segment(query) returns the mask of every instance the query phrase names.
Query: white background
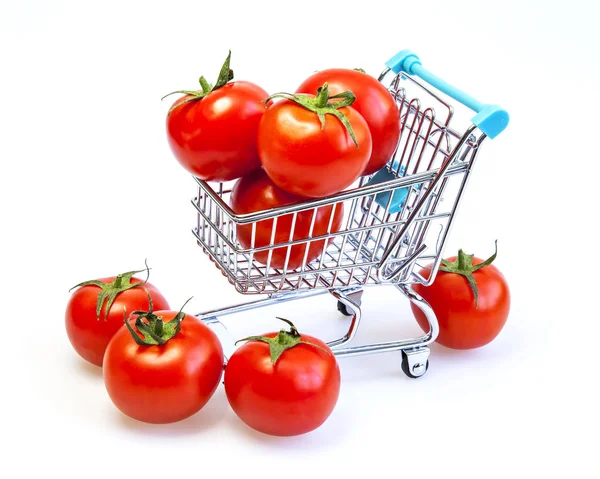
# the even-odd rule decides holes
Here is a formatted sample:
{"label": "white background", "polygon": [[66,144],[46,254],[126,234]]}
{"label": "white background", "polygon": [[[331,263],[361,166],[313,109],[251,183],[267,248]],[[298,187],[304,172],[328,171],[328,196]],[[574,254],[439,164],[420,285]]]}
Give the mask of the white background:
{"label": "white background", "polygon": [[[417,474],[422,477],[519,477],[549,473],[594,475],[598,424],[598,363],[595,352],[598,329],[596,251],[591,229],[597,217],[599,50],[597,1],[517,1],[339,2],[137,2],[105,0],[101,2],[0,0],[0,291],[3,325],[1,356],[2,465],[7,477],[25,477],[45,471],[64,477],[167,477],[252,474],[304,477]],[[175,307],[193,295],[188,312],[198,312],[243,301],[197,247],[192,237],[194,182],[170,155],[163,122],[170,103],[159,98],[173,89],[193,88],[200,73],[213,82],[229,48],[237,79],[252,80],[271,92],[292,90],[310,72],[333,66],[362,67],[376,76],[387,59],[404,47],[414,50],[428,68],[483,101],[501,104],[512,114],[509,129],[484,146],[446,249],[447,256],[460,248],[487,258],[499,239],[498,265],[510,283],[513,303],[507,326],[493,343],[476,351],[456,352],[434,345],[428,374],[415,382],[402,375],[399,353],[340,360],[343,379],[340,401],[330,419],[317,431],[297,438],[274,438],[250,431],[230,410],[221,386],[203,411],[178,425],[152,426],[130,420],[115,409],[105,391],[100,370],[85,363],[73,351],[64,332],[64,310],[71,286],[84,280],[142,268],[145,257],[152,268],[151,279]],[[347,325],[335,311],[335,301],[326,298],[230,318],[234,333],[278,328],[274,315],[286,315],[306,331],[329,339]],[[405,300],[387,288],[371,288],[364,296],[365,321],[357,341],[396,339],[418,333]]]}

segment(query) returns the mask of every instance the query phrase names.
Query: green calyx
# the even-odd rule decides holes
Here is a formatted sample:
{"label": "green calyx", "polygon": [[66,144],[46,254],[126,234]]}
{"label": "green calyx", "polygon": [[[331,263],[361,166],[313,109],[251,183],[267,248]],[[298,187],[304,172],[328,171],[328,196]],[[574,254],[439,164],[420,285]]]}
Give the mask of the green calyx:
{"label": "green calyx", "polygon": [[228,55],[220,71],[217,81],[213,87],[202,75],[199,79],[201,90],[179,90],[169,93],[161,98],[161,100],[173,94],[180,94],[191,95],[191,97],[180,102],[176,102],[168,112],[169,116],[171,112],[178,107],[186,103],[200,100],[212,92],[220,88],[230,81],[234,78],[233,70],[231,70],[230,65],[231,51],[229,51]]}
{"label": "green calyx", "polygon": [[467,280],[474,294],[475,300],[475,307],[478,308],[478,289],[473,274],[474,272],[491,264],[496,259],[497,253],[497,239],[495,245],[495,253],[483,262],[473,266],[473,261],[474,255],[467,254],[461,249],[459,249],[458,255],[455,261],[451,262],[445,259],[442,260],[442,265],[438,268],[441,271],[463,275]]}
{"label": "green calyx", "polygon": [[135,325],[138,330],[144,337],[140,337],[134,330],[127,319],[125,310],[124,313],[124,322],[135,342],[139,345],[145,346],[156,345],[163,345],[176,335],[181,330],[181,323],[185,316],[182,310],[191,298],[187,300],[174,318],[167,322],[164,322],[162,316],[158,316],[153,313],[153,306],[150,294],[148,292],[149,306],[149,311],[133,311],[130,315],[137,315]]}
{"label": "green calyx", "polygon": [[[113,282],[107,283],[97,280],[86,281],[73,286],[69,291],[79,287],[90,285],[98,286],[102,290],[98,295],[96,305],[96,314],[98,321],[100,318],[102,307],[102,305],[106,302],[104,317],[105,322],[116,296],[122,292],[137,287],[141,287],[148,281],[149,275],[149,268],[146,262],[146,269],[128,272],[117,275]],[[131,284],[131,279],[135,274],[144,272],[145,270],[147,273],[147,277],[143,282]]]}
{"label": "green calyx", "polygon": [[265,101],[265,105],[274,98],[284,98],[294,102],[306,109],[316,113],[320,121],[322,130],[325,124],[325,115],[330,114],[334,116],[343,124],[358,149],[358,145],[352,126],[345,114],[339,111],[340,108],[351,106],[357,98],[351,90],[330,96],[327,82],[321,87],[319,87],[315,96],[303,94],[293,94],[281,92],[270,96]]}
{"label": "green calyx", "polygon": [[329,354],[331,353],[319,345],[301,340],[301,336],[300,334],[292,322],[284,318],[276,317],[290,326],[290,330],[288,331],[281,329],[277,336],[272,338],[264,336],[252,336],[239,340],[234,344],[244,341],[261,341],[269,344],[270,350],[270,356],[272,365],[275,365],[280,356],[287,350],[292,348],[300,344],[304,344],[316,347]]}

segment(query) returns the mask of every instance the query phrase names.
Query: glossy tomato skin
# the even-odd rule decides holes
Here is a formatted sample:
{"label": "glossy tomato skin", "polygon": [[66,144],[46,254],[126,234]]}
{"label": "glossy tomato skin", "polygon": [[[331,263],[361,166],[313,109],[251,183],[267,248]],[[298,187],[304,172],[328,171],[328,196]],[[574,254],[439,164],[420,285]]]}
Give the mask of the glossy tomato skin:
{"label": "glossy tomato skin", "polygon": [[359,146],[357,148],[340,120],[330,114],[325,115],[325,124],[323,129],[316,113],[306,109],[288,99],[276,102],[267,109],[261,120],[258,133],[258,149],[261,162],[266,173],[279,188],[296,195],[313,198],[319,198],[337,193],[349,186],[359,177],[369,160],[371,153],[372,140],[367,124],[360,114],[350,106],[337,110],[346,115],[353,129]]}
{"label": "glossy tomato skin", "polygon": [[[200,100],[186,103],[174,109],[167,117],[166,125],[168,142],[175,157],[187,171],[201,179],[208,181],[224,181],[236,179],[260,167],[256,142],[257,133],[260,120],[265,110],[264,102],[269,95],[265,90],[252,83],[244,81],[233,81],[210,93]],[[179,103],[190,96],[185,96],[174,103]]]}
{"label": "glossy tomato skin", "polygon": [[[138,345],[131,336],[129,331],[124,325],[112,338],[106,351],[103,369],[105,385],[111,399],[117,408],[129,417],[145,422],[160,424],[180,421],[198,412],[214,394],[222,375],[224,359],[222,347],[215,333],[194,316],[186,315],[182,321],[180,331],[163,345]],[[169,321],[179,312],[171,311],[155,311],[154,315],[161,316],[165,322]],[[131,318],[130,323],[136,332],[135,318]]]}
{"label": "glossy tomato skin", "polygon": [[400,132],[400,119],[398,107],[390,93],[379,81],[367,74],[356,70],[333,68],[314,73],[301,84],[295,92],[300,93],[312,93],[327,81],[331,94],[333,95],[349,90],[355,94],[356,100],[351,106],[362,115],[368,125],[372,138],[372,151],[370,159],[361,176],[373,173],[385,166],[393,154],[398,143]]}
{"label": "glossy tomato skin", "polygon": [[[508,285],[502,273],[493,265],[488,265],[472,273],[478,288],[478,308],[475,308],[474,295],[465,277],[461,275],[439,271],[433,284],[427,288],[418,284],[413,286],[414,290],[426,300],[433,309],[439,322],[440,331],[436,342],[449,348],[462,350],[478,348],[487,344],[496,338],[505,325],[510,309],[510,293]],[[428,323],[424,314],[411,303],[411,307],[416,320],[425,332],[429,331]],[[425,278],[429,277],[430,271],[422,268],[419,272]],[[478,264],[484,261],[475,257],[472,264]],[[450,257],[449,261],[455,261],[456,257]]]}
{"label": "glossy tomato skin", "polygon": [[[148,297],[146,291],[150,293],[155,309],[168,309],[169,305],[167,301],[157,288],[147,281],[143,287],[137,287],[123,291],[117,295],[107,316],[105,316],[105,301],[99,320],[96,315],[96,306],[98,295],[101,291],[99,287],[92,285],[83,286],[74,291],[68,302],[65,315],[65,324],[68,337],[75,351],[84,359],[97,366],[102,366],[103,359],[106,348],[113,335],[123,326],[124,318],[124,308],[128,314],[135,310],[147,310],[149,306]],[[100,279],[101,282],[110,283],[115,280],[115,276]],[[144,282],[140,279],[132,276],[131,284]]]}
{"label": "glossy tomato skin", "polygon": [[[244,214],[301,202],[306,199],[286,192],[277,187],[263,171],[257,171],[239,180],[234,186],[231,197],[231,206],[235,213]],[[343,220],[343,203],[338,203],[333,213],[333,205],[321,207],[317,210],[312,237],[327,234],[331,213],[334,215],[330,232],[336,232],[340,230]],[[293,240],[308,238],[313,214],[310,210],[298,213],[294,227]],[[254,248],[270,245],[273,225],[273,219],[259,221],[256,227]],[[293,219],[293,213],[278,218],[276,228],[274,243],[289,242]],[[288,263],[288,270],[295,269],[301,266],[306,249],[306,243],[292,246]],[[252,248],[252,224],[237,225],[236,230],[238,239],[243,248]],[[273,250],[270,265],[275,268],[284,268],[288,247],[280,247]],[[319,256],[325,247],[325,240],[311,242],[308,249],[307,263]],[[254,259],[263,264],[267,264],[268,256],[268,251],[254,253]]]}
{"label": "glossy tomato skin", "polygon": [[[321,426],[332,412],[339,396],[340,384],[340,371],[335,357],[321,340],[308,335],[302,335],[302,340],[316,344],[330,352],[328,353],[312,345],[300,344],[283,352],[274,366],[271,362],[269,345],[263,342],[251,341],[238,348],[229,360],[225,369],[224,381],[226,394],[231,407],[241,420],[254,429],[267,434],[278,436],[292,436],[307,433]],[[278,333],[268,333],[266,337],[275,337]]]}

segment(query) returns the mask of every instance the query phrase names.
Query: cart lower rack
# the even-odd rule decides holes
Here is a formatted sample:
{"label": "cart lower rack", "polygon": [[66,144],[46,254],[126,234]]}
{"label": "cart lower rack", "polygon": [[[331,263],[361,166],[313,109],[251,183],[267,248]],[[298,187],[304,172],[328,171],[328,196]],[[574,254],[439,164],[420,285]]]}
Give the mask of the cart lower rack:
{"label": "cart lower rack", "polygon": [[[237,290],[244,295],[262,295],[259,299],[223,309],[197,314],[222,340],[227,358],[234,350],[233,340],[219,320],[223,316],[273,304],[329,293],[337,299],[339,312],[352,317],[348,332],[342,337],[328,343],[337,356],[400,350],[402,354],[402,369],[410,377],[421,377],[428,369],[429,345],[438,336],[438,323],[433,311],[427,302],[413,291],[411,284],[431,285],[439,268],[447,238],[481,145],[485,138],[497,136],[508,124],[508,114],[497,106],[483,104],[447,84],[423,68],[417,56],[405,49],[391,59],[379,79],[396,101],[400,115],[400,137],[394,155],[383,169],[373,175],[361,178],[355,188],[328,197],[239,216],[228,206],[232,183],[219,183],[216,188],[198,178],[198,195],[193,201],[199,221],[193,232],[199,245]],[[361,299],[363,287],[382,285],[392,285],[423,311],[429,322],[429,332],[421,337],[389,342],[350,346],[361,321]],[[462,134],[450,126],[455,111],[442,94],[463,104],[477,112],[471,123]],[[415,271],[415,264],[424,261],[434,264],[427,280]],[[291,233],[284,241],[275,238],[278,225]],[[270,241],[263,243],[257,240],[259,229],[270,232]],[[238,239],[243,235],[250,247],[244,248]],[[321,253],[312,258],[315,249]]]}

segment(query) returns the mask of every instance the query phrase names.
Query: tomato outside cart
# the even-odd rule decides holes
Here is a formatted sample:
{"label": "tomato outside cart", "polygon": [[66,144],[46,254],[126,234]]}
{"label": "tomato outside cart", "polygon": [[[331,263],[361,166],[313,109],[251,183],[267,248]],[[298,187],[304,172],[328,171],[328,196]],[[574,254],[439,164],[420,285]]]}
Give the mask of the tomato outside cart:
{"label": "tomato outside cart", "polygon": [[[385,167],[372,175],[362,177],[357,186],[331,196],[246,214],[236,214],[229,205],[233,182],[210,183],[196,178],[199,193],[192,202],[197,212],[198,223],[193,231],[198,243],[240,294],[261,296],[253,301],[195,315],[217,333],[223,342],[226,358],[235,350],[234,341],[218,318],[252,309],[328,293],[337,300],[338,310],[351,318],[348,331],[340,338],[327,343],[338,357],[397,351],[401,352],[401,369],[411,378],[423,377],[429,366],[430,345],[438,337],[438,322],[431,306],[410,287],[416,284],[430,286],[435,279],[452,225],[482,144],[487,137],[494,138],[506,128],[510,116],[499,106],[482,103],[445,82],[424,68],[416,54],[404,49],[388,61],[379,79],[395,99],[400,115],[400,137],[394,153]],[[361,298],[365,286],[391,285],[423,312],[429,324],[429,331],[421,337],[361,345],[351,344],[361,323]],[[476,113],[464,131],[458,131],[451,125],[455,115],[452,99]],[[291,222],[289,238],[276,237],[277,221]],[[266,223],[271,229],[271,242],[257,241],[257,227],[263,230]],[[306,223],[306,216],[312,217],[308,234],[294,235],[295,224]],[[328,244],[317,258],[307,258],[312,243]],[[325,210],[329,219],[327,230],[315,229],[316,217],[321,218]],[[303,260],[288,268],[293,248],[296,255],[299,247],[305,252]],[[433,263],[431,273],[427,279],[419,274],[417,264]],[[285,261],[272,265],[274,251],[280,257],[282,251],[286,252]],[[239,241],[239,231],[250,237],[243,241],[245,248]],[[343,220],[340,228],[336,212],[343,211]]]}

